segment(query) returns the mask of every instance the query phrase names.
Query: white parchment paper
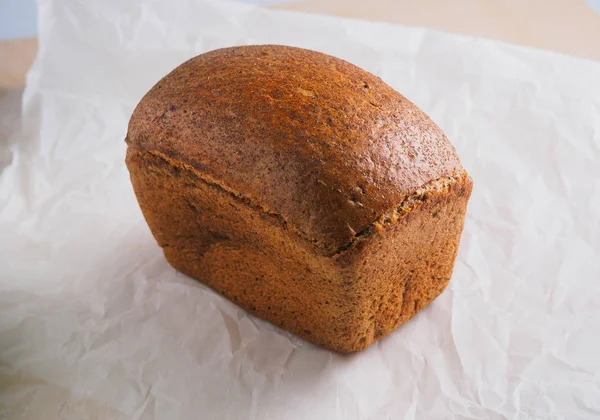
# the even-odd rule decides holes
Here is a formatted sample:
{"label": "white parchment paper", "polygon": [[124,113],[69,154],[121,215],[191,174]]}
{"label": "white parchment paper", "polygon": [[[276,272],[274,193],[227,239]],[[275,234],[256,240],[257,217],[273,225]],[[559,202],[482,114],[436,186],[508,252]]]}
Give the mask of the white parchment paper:
{"label": "white parchment paper", "polygon": [[[24,99],[23,132],[1,142],[3,161],[0,176],[0,419],[129,419],[592,419],[600,416],[600,64],[496,43],[412,28],[264,10],[258,7],[222,2],[182,1],[51,0],[40,2],[40,54],[29,76]],[[342,356],[315,347],[250,316],[204,286],[174,271],[166,262],[141,216],[124,165],[126,126],[134,105],[159,78],[188,58],[214,48],[249,43],[281,43],[315,49],[344,58],[375,73],[424,109],[447,133],[476,182],[459,255],[450,288],[428,308],[396,332],[360,354]]]}

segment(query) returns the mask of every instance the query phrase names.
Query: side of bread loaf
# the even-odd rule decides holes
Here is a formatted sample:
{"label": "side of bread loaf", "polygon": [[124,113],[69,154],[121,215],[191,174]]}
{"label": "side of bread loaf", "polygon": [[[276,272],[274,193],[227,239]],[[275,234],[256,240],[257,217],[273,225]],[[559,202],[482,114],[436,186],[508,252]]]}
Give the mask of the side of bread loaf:
{"label": "side of bread loaf", "polygon": [[218,50],[188,61],[160,81],[139,104],[131,120],[128,135],[127,164],[138,201],[153,234],[171,266],[199,280],[256,315],[322,346],[341,352],[358,351],[397,328],[442,292],[451,276],[472,183],[459,161],[453,148],[438,127],[416,107],[376,77],[341,60],[314,52],[281,46],[257,46]]}

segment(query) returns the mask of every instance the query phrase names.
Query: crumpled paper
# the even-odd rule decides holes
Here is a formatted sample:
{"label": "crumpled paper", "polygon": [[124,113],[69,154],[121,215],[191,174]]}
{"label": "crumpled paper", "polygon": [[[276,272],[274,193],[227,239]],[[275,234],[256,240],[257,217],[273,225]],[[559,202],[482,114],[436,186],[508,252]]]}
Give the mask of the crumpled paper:
{"label": "crumpled paper", "polygon": [[[273,11],[247,5],[199,0],[126,2],[118,0],[55,0],[40,2],[40,53],[29,75],[24,97],[23,131],[0,144],[4,157],[0,186],[0,418],[173,419],[415,419],[433,418],[540,419],[593,419],[600,415],[600,64],[497,43],[414,28]],[[141,215],[124,165],[126,125],[135,104],[160,77],[190,57],[218,47],[253,43],[280,43],[315,49],[344,58],[378,75],[431,115],[453,142],[475,183],[456,268],[449,289],[424,311],[394,333],[361,353],[344,357],[316,347],[251,316],[202,285],[174,271],[164,259]]]}

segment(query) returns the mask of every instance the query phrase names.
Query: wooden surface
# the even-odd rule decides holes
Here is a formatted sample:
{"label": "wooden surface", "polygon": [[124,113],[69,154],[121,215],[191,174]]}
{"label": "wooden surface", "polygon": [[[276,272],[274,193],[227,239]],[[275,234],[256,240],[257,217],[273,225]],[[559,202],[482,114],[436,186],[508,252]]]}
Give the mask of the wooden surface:
{"label": "wooden surface", "polygon": [[18,88],[24,86],[26,73],[29,68],[33,63],[37,49],[37,40],[32,38],[7,41],[0,41],[0,89],[5,89]]}
{"label": "wooden surface", "polygon": [[280,4],[272,7],[283,9],[329,14],[431,28],[449,32],[490,38],[516,44],[551,50],[571,55],[600,61],[600,14],[596,13],[584,0],[374,0],[297,0],[291,3]]}
{"label": "wooden surface", "polygon": [[[579,57],[600,60],[600,16],[582,0],[377,0],[297,0],[269,6],[273,8],[334,15],[432,28],[449,32],[485,37],[517,44],[552,50]],[[16,88],[24,85],[26,72],[32,63],[36,52],[37,44],[35,38],[11,41],[0,41],[0,88]]]}

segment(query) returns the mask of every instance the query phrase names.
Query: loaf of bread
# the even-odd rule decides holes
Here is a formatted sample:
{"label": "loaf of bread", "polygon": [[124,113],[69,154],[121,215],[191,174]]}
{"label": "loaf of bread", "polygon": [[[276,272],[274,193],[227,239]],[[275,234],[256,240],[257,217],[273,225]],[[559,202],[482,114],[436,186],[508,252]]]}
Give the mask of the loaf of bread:
{"label": "loaf of bread", "polygon": [[437,297],[449,283],[473,184],[447,138],[429,117],[379,78],[343,60],[313,51],[283,46],[264,45],[219,49],[186,61],[157,83],[144,97],[135,110],[128,127],[126,161],[136,195],[145,218],[168,262],[176,269],[200,281],[257,316],[314,343],[339,352],[351,352],[363,349],[396,329]]}

